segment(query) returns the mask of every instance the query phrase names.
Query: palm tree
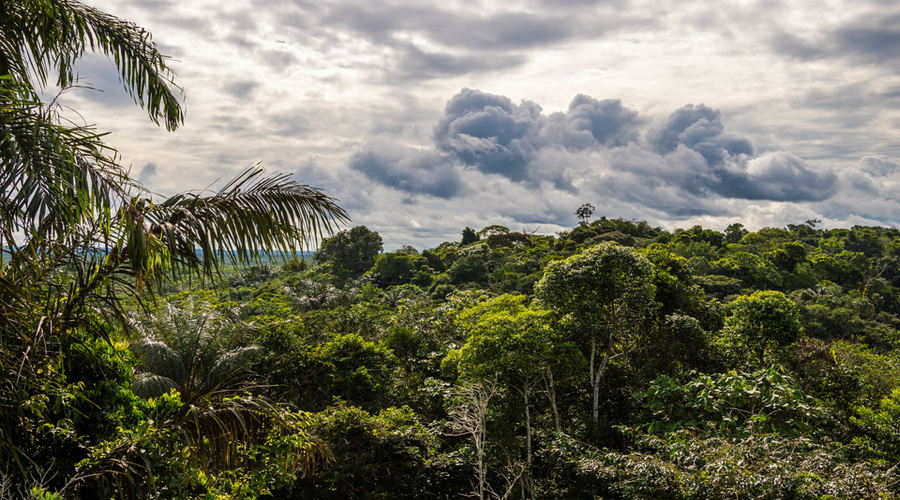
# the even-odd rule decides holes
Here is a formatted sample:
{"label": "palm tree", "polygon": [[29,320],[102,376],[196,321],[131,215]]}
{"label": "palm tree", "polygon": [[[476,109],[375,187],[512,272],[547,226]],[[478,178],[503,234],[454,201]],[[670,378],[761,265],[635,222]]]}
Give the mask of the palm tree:
{"label": "palm tree", "polygon": [[[76,83],[75,63],[87,50],[105,54],[115,62],[125,88],[153,121],[174,130],[183,120],[179,86],[148,32],[135,25],[73,0],[0,0],[0,315],[0,474],[25,473],[32,464],[25,422],[51,422],[47,404],[40,404],[47,392],[71,383],[62,372],[43,369],[66,358],[61,341],[77,330],[109,339],[116,329],[128,327],[126,300],[152,298],[154,288],[174,273],[214,278],[226,258],[243,265],[277,252],[287,254],[311,246],[349,218],[333,199],[317,189],[293,181],[283,175],[267,175],[258,165],[246,170],[215,193],[188,192],[156,201],[118,164],[116,152],[93,127],[71,124],[62,119],[55,104],[40,101],[40,92],[56,74],[56,84],[65,89]],[[251,397],[241,404],[245,414],[280,416],[279,408]],[[134,463],[111,451],[109,471],[133,470]],[[228,436],[251,435],[250,426],[229,427]]]}
{"label": "palm tree", "polygon": [[130,435],[102,457],[82,468],[67,485],[66,492],[77,493],[81,489],[111,483],[125,496],[132,497],[140,487],[145,487],[154,464],[139,451],[160,441],[177,442],[177,449],[188,447],[194,465],[208,475],[239,466],[243,470],[253,469],[256,464],[242,453],[242,449],[265,440],[267,432],[275,432],[291,438],[297,445],[284,450],[278,458],[286,474],[306,473],[331,460],[331,451],[309,433],[306,415],[250,394],[252,387],[246,369],[247,364],[261,349],[252,345],[229,345],[229,333],[247,328],[240,320],[224,317],[205,304],[191,304],[181,309],[167,304],[158,315],[134,321],[136,338],[130,346],[138,361],[132,391],[142,398],[160,398],[176,390],[180,404],[170,404],[154,419],[155,423],[142,434]]}

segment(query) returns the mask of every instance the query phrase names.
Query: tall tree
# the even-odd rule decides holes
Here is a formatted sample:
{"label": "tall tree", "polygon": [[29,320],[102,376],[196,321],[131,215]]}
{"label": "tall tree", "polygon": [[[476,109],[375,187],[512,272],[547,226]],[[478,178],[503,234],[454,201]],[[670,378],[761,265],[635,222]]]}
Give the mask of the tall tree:
{"label": "tall tree", "polygon": [[550,311],[527,308],[522,303],[525,297],[504,295],[486,303],[477,305],[462,313],[463,317],[469,317],[475,321],[468,326],[469,336],[460,351],[458,369],[462,380],[481,383],[492,380],[497,380],[520,395],[524,416],[526,436],[526,458],[523,477],[524,486],[531,498],[534,494],[532,473],[533,457],[533,432],[532,411],[535,389],[544,378],[554,361],[559,358],[556,348],[557,335],[550,327],[547,316]]}
{"label": "tall tree", "polygon": [[370,230],[365,226],[357,226],[348,230],[342,231],[322,241],[321,247],[315,256],[316,261],[327,265],[341,280],[360,275],[372,268],[378,255],[383,249],[382,237],[376,232]]}
{"label": "tall tree", "polygon": [[589,362],[589,379],[592,392],[592,417],[595,424],[599,421],[600,384],[609,363],[639,347],[641,334],[653,317],[657,305],[655,301],[654,266],[643,256],[631,249],[607,241],[589,248],[582,253],[548,265],[542,278],[535,287],[535,293],[542,303],[558,313],[560,319],[574,330],[576,340]]}

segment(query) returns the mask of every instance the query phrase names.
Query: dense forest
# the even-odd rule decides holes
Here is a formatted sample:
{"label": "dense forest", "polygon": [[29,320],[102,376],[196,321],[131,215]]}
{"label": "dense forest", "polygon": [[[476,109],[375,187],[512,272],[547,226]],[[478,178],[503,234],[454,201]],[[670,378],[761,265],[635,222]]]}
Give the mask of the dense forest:
{"label": "dense forest", "polygon": [[[112,493],[129,468],[147,468],[152,474],[129,473],[138,490],[163,498],[532,498],[891,498],[900,495],[896,465],[900,460],[900,360],[896,352],[900,322],[900,231],[888,227],[817,230],[817,221],[750,232],[737,223],[720,232],[699,227],[669,232],[641,222],[585,216],[577,228],[552,236],[515,232],[501,226],[462,230],[461,239],[420,251],[408,246],[383,253],[381,236],[361,225],[326,238],[313,259],[228,268],[217,282],[170,281],[154,302],[128,311],[131,328],[98,339],[82,331],[58,352],[24,412],[22,446],[37,464],[53,464],[39,476],[49,492],[88,469],[121,467],[109,482],[82,479],[88,490]],[[218,404],[222,399],[272,407],[292,416],[291,428],[247,420],[241,424],[266,429],[264,437],[240,442],[226,461],[213,442],[195,443],[188,434],[166,433],[165,426],[184,404]]]}
{"label": "dense forest", "polygon": [[900,498],[900,229],[881,227],[822,229],[818,220],[752,232],[735,223],[722,232],[698,226],[670,231],[636,220],[595,217],[587,202],[574,212],[581,222],[570,230],[551,235],[493,226],[461,229],[459,238],[425,250],[406,246],[385,253],[381,235],[363,226],[349,227],[349,215],[327,194],[256,166],[243,171],[220,189],[159,196],[132,179],[100,132],[64,119],[57,102],[44,100],[41,91],[54,83],[65,90],[77,83],[76,61],[89,50],[105,54],[115,63],[124,86],[154,122],[175,130],[184,120],[176,80],[146,30],[72,0],[14,0],[0,2],[0,464],[0,499],[249,499],[410,498],[799,499]]}

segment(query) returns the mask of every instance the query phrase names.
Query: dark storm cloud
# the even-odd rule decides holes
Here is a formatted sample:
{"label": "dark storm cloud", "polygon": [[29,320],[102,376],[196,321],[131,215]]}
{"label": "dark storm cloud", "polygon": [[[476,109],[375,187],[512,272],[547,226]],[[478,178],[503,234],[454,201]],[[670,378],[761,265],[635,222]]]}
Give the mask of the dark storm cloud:
{"label": "dark storm cloud", "polygon": [[522,56],[514,55],[506,56],[500,55],[487,58],[480,56],[463,55],[463,56],[431,52],[427,53],[412,44],[407,44],[402,48],[400,61],[397,69],[401,78],[427,79],[468,74],[472,72],[489,71],[498,71],[523,64],[526,59]]}
{"label": "dark storm cloud", "polygon": [[835,192],[835,175],[827,170],[817,169],[798,157],[788,152],[774,152],[750,159],[742,158],[738,161],[716,171],[719,182],[713,186],[717,193],[725,197],[753,200],[762,200],[796,202],[805,201],[821,201],[831,197]]}
{"label": "dark storm cloud", "polygon": [[[845,24],[827,32],[811,35],[805,38],[784,31],[776,32],[771,41],[772,47],[778,52],[793,58],[805,60],[840,57],[850,57],[861,62],[879,64],[895,61],[900,47],[900,13],[893,14],[881,11],[878,15],[871,15],[846,21]],[[897,3],[891,6],[896,11]]]}
{"label": "dark storm cloud", "polygon": [[738,136],[724,133],[724,125],[721,119],[721,112],[702,105],[688,105],[676,110],[659,126],[649,131],[647,138],[650,147],[659,154],[663,155],[674,151],[680,144],[700,153],[711,165],[720,164],[730,156],[755,154],[755,148],[749,140]]}
{"label": "dark storm cloud", "polygon": [[434,129],[435,143],[442,151],[453,155],[460,161],[486,174],[497,174],[516,182],[538,183],[547,179],[562,189],[569,184],[564,175],[552,171],[537,161],[543,149],[561,147],[575,151],[589,149],[620,147],[639,140],[642,121],[637,112],[626,108],[617,100],[599,100],[583,95],[576,96],[566,113],[555,113],[544,117],[540,105],[524,99],[518,106],[506,97],[469,89],[464,89],[448,102],[443,117]]}
{"label": "dark storm cloud", "polygon": [[706,192],[729,198],[778,201],[820,201],[834,195],[835,177],[830,171],[814,167],[790,153],[778,152],[757,156],[755,148],[749,139],[725,132],[721,112],[701,104],[684,106],[673,113],[657,127],[650,130],[647,135],[647,143],[654,152],[668,158],[675,152],[685,148],[702,156],[705,166],[697,164],[696,159],[690,160],[690,164],[685,166],[680,162],[670,162],[676,172],[681,172],[680,182],[686,191],[696,195]]}
{"label": "dark storm cloud", "polygon": [[542,118],[540,106],[532,102],[524,101],[519,105],[514,104],[506,97],[484,93],[476,90],[465,89],[449,100],[445,110],[445,115],[434,129],[435,142],[442,151],[453,155],[466,164],[475,166],[484,173],[499,174],[516,182],[529,180],[532,176],[528,169],[529,164],[536,158],[539,147],[537,143]]}
{"label": "dark storm cloud", "polygon": [[639,140],[643,121],[636,111],[624,107],[619,100],[609,99],[601,101],[585,95],[578,95],[572,100],[566,113],[554,113],[549,116],[542,135],[545,143],[562,145],[568,148],[583,149],[599,145],[606,147],[618,147]]}
{"label": "dark storm cloud", "polygon": [[[350,165],[373,181],[409,194],[423,194],[444,198],[459,196],[463,191],[463,177],[456,163],[493,178],[500,178],[536,191],[544,186],[572,196],[589,194],[634,205],[641,204],[679,218],[701,215],[722,215],[728,210],[717,205],[721,199],[763,200],[785,202],[822,201],[835,194],[837,177],[830,171],[786,152],[770,152],[758,155],[750,139],[726,132],[721,112],[704,105],[686,105],[645,131],[646,120],[617,100],[599,100],[582,94],[575,97],[566,111],[544,115],[539,104],[525,100],[516,105],[507,97],[465,88],[448,101],[443,116],[434,128],[435,151],[421,151],[383,143],[371,145],[351,158]],[[875,160],[869,160],[870,170],[887,169]]]}
{"label": "dark storm cloud", "polygon": [[371,180],[406,193],[423,194],[440,198],[451,198],[458,195],[464,189],[459,170],[447,158],[430,151],[422,151],[382,142],[371,145],[364,150],[353,154],[349,161],[349,167],[363,173]]}
{"label": "dark storm cloud", "polygon": [[403,192],[450,198],[463,192],[462,176],[452,163],[459,162],[485,175],[496,175],[535,189],[545,184],[555,189],[576,194],[585,180],[600,175],[602,183],[588,182],[595,187],[620,187],[610,195],[633,204],[642,199],[648,205],[679,217],[720,212],[710,200],[721,198],[780,201],[821,201],[835,194],[835,176],[830,170],[818,168],[789,153],[777,152],[758,156],[750,139],[727,133],[719,111],[703,105],[688,105],[677,110],[659,124],[642,135],[643,118],[617,100],[599,100],[583,95],[576,96],[565,113],[544,114],[535,102],[513,103],[509,98],[466,88],[449,100],[444,114],[434,129],[435,153],[381,144],[373,145],[351,157],[350,165],[374,181]]}

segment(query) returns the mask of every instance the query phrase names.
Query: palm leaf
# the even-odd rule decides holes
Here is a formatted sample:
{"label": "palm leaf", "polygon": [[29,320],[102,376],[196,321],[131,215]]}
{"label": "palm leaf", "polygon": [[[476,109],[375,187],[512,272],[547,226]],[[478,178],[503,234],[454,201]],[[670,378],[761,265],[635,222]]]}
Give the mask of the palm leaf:
{"label": "palm leaf", "polygon": [[74,0],[17,0],[0,2],[0,74],[14,75],[19,81],[33,88],[43,87],[52,73],[58,74],[58,85],[64,89],[76,81],[75,62],[88,50],[102,53],[110,57],[117,66],[123,86],[136,102],[146,109],[154,123],[164,122],[170,130],[176,128],[183,118],[183,112],[176,94],[180,89],[174,80],[174,75],[166,65],[166,59],[157,49],[148,32],[134,24],[115,17]]}
{"label": "palm leaf", "polygon": [[131,387],[133,393],[139,397],[144,398],[156,398],[168,393],[173,389],[178,389],[178,384],[171,378],[144,372],[136,375]]}
{"label": "palm leaf", "polygon": [[239,453],[243,446],[260,442],[274,432],[283,436],[292,436],[294,445],[288,446],[278,458],[287,472],[305,474],[331,462],[334,458],[327,446],[308,432],[309,420],[305,415],[248,395],[224,400],[206,401],[202,404],[186,404],[155,427],[143,433],[129,436],[93,460],[85,462],[66,486],[64,493],[77,496],[79,491],[96,489],[98,485],[114,485],[122,498],[140,498],[147,486],[153,486],[153,472],[148,449],[154,443],[168,443],[173,450],[189,449],[188,460],[209,475],[237,467],[250,471],[256,467],[256,463]]}
{"label": "palm leaf", "polygon": [[247,346],[233,349],[225,353],[218,357],[213,365],[203,379],[200,392],[204,394],[210,394],[228,386],[228,382],[234,379],[236,372],[243,368],[253,357],[261,353],[262,349],[257,346]]}
{"label": "palm leaf", "polygon": [[154,375],[166,378],[179,385],[188,379],[190,375],[181,355],[165,343],[142,338],[132,343],[132,349],[140,362],[142,369]]}
{"label": "palm leaf", "polygon": [[47,238],[56,238],[70,233],[74,226],[92,218],[103,224],[109,224],[111,206],[127,199],[123,191],[133,184],[115,161],[114,152],[103,144],[101,136],[88,127],[68,127],[57,124],[51,114],[38,103],[19,100],[8,87],[0,85],[0,103],[7,104],[0,116],[0,190],[3,194],[4,208],[2,219],[12,230],[24,231],[27,237],[34,238],[40,229]]}
{"label": "palm leaf", "polygon": [[249,263],[257,261],[263,256],[281,252],[283,257],[295,254],[298,250],[309,248],[325,235],[332,233],[335,225],[349,220],[345,211],[336,204],[335,200],[315,188],[291,181],[286,174],[264,175],[264,170],[258,165],[241,173],[216,194],[207,197],[197,193],[185,193],[174,196],[155,206],[146,215],[152,222],[150,232],[165,244],[176,265],[184,270],[213,274],[224,256],[238,263]]}

